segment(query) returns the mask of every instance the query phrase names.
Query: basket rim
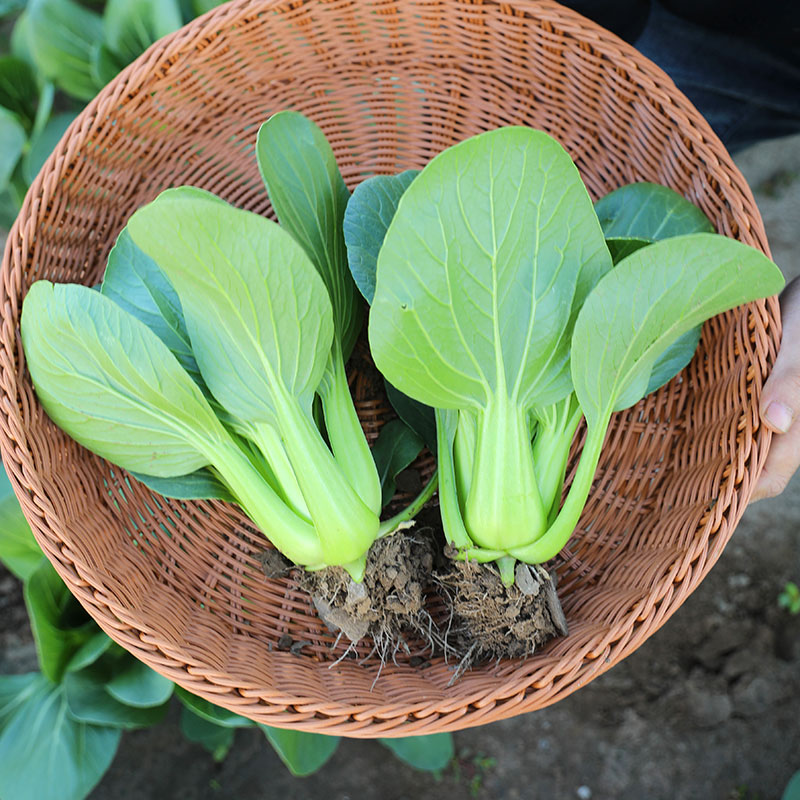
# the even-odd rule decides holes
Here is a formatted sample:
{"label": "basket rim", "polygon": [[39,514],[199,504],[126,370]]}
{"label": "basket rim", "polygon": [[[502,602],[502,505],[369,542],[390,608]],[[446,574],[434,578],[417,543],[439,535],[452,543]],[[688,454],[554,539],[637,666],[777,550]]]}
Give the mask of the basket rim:
{"label": "basket rim", "polygon": [[[252,718],[253,697],[258,699],[260,721],[275,726],[367,738],[397,736],[455,730],[502,719],[557,702],[602,673],[634,651],[642,640],[653,633],[678,609],[716,562],[746,507],[764,463],[771,440],[771,432],[762,426],[756,428],[748,466],[730,474],[721,487],[719,511],[707,514],[699,538],[704,545],[684,554],[671,565],[672,585],[633,612],[638,616],[625,635],[605,640],[599,648],[584,647],[562,663],[557,680],[540,685],[541,663],[529,662],[529,669],[517,668],[498,675],[492,692],[478,691],[456,702],[418,703],[395,709],[340,703],[317,708],[313,699],[267,697],[256,687],[232,686],[210,666],[193,666],[164,651],[150,633],[125,621],[113,603],[84,578],[69,547],[49,536],[49,510],[36,474],[24,469],[16,451],[25,439],[18,413],[19,397],[6,394],[0,425],[0,451],[13,487],[39,544],[69,588],[105,632],[148,665],[190,691]],[[255,11],[252,0],[234,0],[210,11],[157,42],[102,89],[71,124],[33,182],[7,238],[2,265],[0,301],[6,310],[3,321],[4,341],[17,343],[14,352],[4,347],[0,354],[0,369],[6,376],[16,374],[22,357],[18,328],[10,329],[21,304],[21,254],[35,237],[36,223],[65,168],[85,145],[95,121],[123,100],[144,76],[167,67],[171,60],[188,56],[201,42],[213,40],[224,28],[286,5],[289,0],[264,0]],[[659,68],[618,37],[574,11],[549,0],[512,0],[510,5],[540,20],[551,21],[559,30],[606,59],[624,67],[644,91],[661,103],[674,125],[678,117],[689,120],[692,129],[683,131],[706,159],[718,163],[722,152],[726,174],[736,182],[737,197],[756,207],[750,189],[706,121]],[[780,311],[776,297],[750,305],[760,315],[768,317],[775,350],[780,336]],[[748,232],[766,254],[771,255],[758,211]],[[499,0],[485,0],[486,5],[507,5]]]}

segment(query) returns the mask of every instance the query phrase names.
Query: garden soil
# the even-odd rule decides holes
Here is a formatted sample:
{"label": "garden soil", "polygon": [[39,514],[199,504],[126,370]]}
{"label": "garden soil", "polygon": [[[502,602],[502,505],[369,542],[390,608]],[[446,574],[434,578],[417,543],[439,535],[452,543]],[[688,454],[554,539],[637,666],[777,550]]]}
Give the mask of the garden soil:
{"label": "garden soil", "polygon": [[[91,800],[371,800],[428,800],[481,798],[506,800],[778,800],[790,776],[800,768],[800,616],[792,617],[777,606],[777,598],[787,580],[800,583],[800,474],[780,498],[752,505],[714,569],[674,616],[636,652],[590,684],[550,708],[455,734],[457,757],[440,777],[417,773],[394,758],[379,742],[347,740],[320,773],[302,780],[291,777],[258,731],[241,729],[226,760],[217,766],[203,749],[183,740],[175,711],[157,728],[125,734],[112,768],[91,795]],[[758,198],[775,258],[789,279],[800,274],[800,137],[753,147],[737,159]],[[36,666],[19,584],[6,573],[0,573],[0,672],[23,672]]]}

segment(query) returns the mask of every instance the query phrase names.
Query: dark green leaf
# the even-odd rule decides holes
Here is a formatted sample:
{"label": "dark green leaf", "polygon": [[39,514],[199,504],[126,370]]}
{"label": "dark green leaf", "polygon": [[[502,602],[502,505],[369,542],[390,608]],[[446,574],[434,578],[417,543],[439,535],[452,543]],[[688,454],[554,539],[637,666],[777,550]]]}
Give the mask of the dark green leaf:
{"label": "dark green leaf", "polygon": [[27,62],[14,56],[2,56],[0,60],[0,105],[17,115],[30,131],[36,116],[36,110],[39,91],[33,71]]}
{"label": "dark green leaf", "polygon": [[33,573],[44,557],[22,512],[5,471],[0,468],[0,559],[15,576],[24,581]]}
{"label": "dark green leaf", "polygon": [[374,296],[378,254],[401,197],[414,178],[419,174],[419,170],[409,170],[394,176],[376,176],[369,178],[357,186],[348,202],[344,216],[343,229],[349,267],[355,283],[367,302],[371,304]]}
{"label": "dark green leaf", "polygon": [[140,473],[130,473],[138,480],[153,491],[165,497],[184,500],[203,499],[218,499],[227,502],[236,502],[229,489],[207,468],[203,468],[187,475],[170,478],[163,478],[145,475]]}
{"label": "dark green leaf", "polygon": [[159,266],[134,243],[127,228],[124,227],[109,255],[101,292],[142,322],[162,340],[176,357],[181,365],[199,385],[204,385],[192,349],[180,301],[176,292]]}
{"label": "dark green leaf", "polygon": [[292,774],[299,777],[310,775],[320,769],[331,757],[339,745],[339,737],[310,733],[303,731],[280,729],[258,724],[275,751]]}
{"label": "dark green leaf", "polygon": [[380,739],[381,743],[388,748],[402,761],[419,770],[435,772],[443,770],[454,757],[454,747],[452,734],[448,733],[435,734],[398,738],[386,738]]}
{"label": "dark green leaf", "polygon": [[180,4],[175,0],[107,0],[103,18],[106,42],[109,48],[120,57],[123,65],[131,62],[158,39],[178,29],[183,23],[180,10]]}
{"label": "dark green leaf", "polygon": [[25,180],[29,184],[33,182],[47,159],[63,136],[69,126],[76,117],[75,113],[61,113],[52,117],[41,132],[32,138],[29,149],[23,160],[22,167],[22,173]]}
{"label": "dark green leaf", "polygon": [[648,239],[630,238],[619,238],[615,239],[607,239],[606,242],[610,252],[614,264],[616,264],[624,258],[642,247],[646,246],[652,242]]}
{"label": "dark green leaf", "polygon": [[103,42],[100,41],[95,43],[92,49],[90,57],[90,72],[93,83],[100,87],[107,85],[127,64]]}
{"label": "dark green leaf", "polygon": [[66,665],[66,672],[78,672],[93,664],[105,653],[112,647],[114,641],[101,630],[97,629],[95,633],[77,650]]}
{"label": "dark green leaf", "polygon": [[69,715],[76,721],[130,730],[152,726],[163,720],[167,709],[167,704],[145,708],[135,707],[119,702],[107,692],[102,682],[92,670],[84,670],[80,672],[67,673],[63,682]]}
{"label": "dark green leaf", "polygon": [[187,691],[179,686],[175,686],[175,693],[183,705],[206,721],[228,728],[251,727],[255,725],[251,720],[214,704]]}
{"label": "dark green leaf", "polygon": [[220,5],[227,0],[193,0],[193,9],[196,16],[203,14]]}
{"label": "dark green leaf", "polygon": [[113,677],[105,686],[106,691],[116,700],[129,706],[140,708],[148,708],[162,705],[171,697],[174,687],[172,681],[159,674],[142,662],[135,658],[131,658],[128,666]]}
{"label": "dark green leaf", "polygon": [[25,583],[24,596],[36,645],[41,670],[47,678],[57,683],[62,679],[67,665],[80,648],[97,633],[97,627],[72,595],[49,561],[43,560]]}
{"label": "dark green leaf", "polygon": [[333,150],[319,127],[303,115],[293,111],[282,111],[273,116],[261,126],[257,139],[256,151],[259,167],[280,224],[301,244],[324,281],[332,304],[335,330],[345,358],[349,356],[361,328],[361,306],[357,291],[347,266],[347,256],[342,227],[346,206],[350,196],[337,166]]}
{"label": "dark green leaf", "polygon": [[15,114],[0,106],[0,191],[5,190],[22,154],[27,138],[24,128]]}
{"label": "dark green leaf", "polygon": [[782,800],[800,800],[800,771],[797,771],[792,777],[786,787],[782,796]]}
{"label": "dark green leaf", "polygon": [[396,491],[395,479],[398,474],[412,463],[422,450],[424,443],[420,437],[400,419],[387,422],[381,430],[378,438],[372,448],[372,453],[378,472],[381,484],[382,496],[382,503],[384,507],[390,502]]}
{"label": "dark green leaf", "polygon": [[398,415],[423,441],[432,453],[436,455],[436,423],[434,409],[409,397],[398,390],[387,381],[384,382],[388,400]]}
{"label": "dark green leaf", "polygon": [[233,744],[235,732],[234,728],[219,725],[193,713],[188,707],[184,706],[181,711],[181,717],[180,724],[183,735],[190,741],[201,745],[210,752],[217,763],[223,761]]}
{"label": "dark green leaf", "polygon": [[101,17],[73,0],[29,0],[26,13],[27,40],[33,60],[44,77],[51,80],[60,88],[77,99],[90,100],[101,87],[92,77],[92,54],[96,43],[103,40],[104,35]]}
{"label": "dark green leaf", "polygon": [[77,722],[67,712],[67,703],[63,687],[53,684],[39,673],[0,677],[0,796],[9,800],[84,800],[111,764],[121,737],[121,730]]}
{"label": "dark green leaf", "polygon": [[8,189],[0,192],[0,229],[9,230],[13,224],[19,212],[20,205],[15,194]]}

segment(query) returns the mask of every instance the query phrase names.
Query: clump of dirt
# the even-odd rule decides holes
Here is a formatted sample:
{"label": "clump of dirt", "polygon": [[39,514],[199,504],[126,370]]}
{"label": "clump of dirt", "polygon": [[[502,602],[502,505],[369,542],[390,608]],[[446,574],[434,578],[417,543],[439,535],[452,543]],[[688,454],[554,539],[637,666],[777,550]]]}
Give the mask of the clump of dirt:
{"label": "clump of dirt", "polygon": [[400,531],[376,541],[370,550],[364,579],[358,584],[339,566],[313,572],[304,572],[300,578],[300,586],[310,594],[321,618],[331,630],[346,636],[354,644],[367,636],[374,641],[374,650],[383,661],[396,655],[399,650],[409,651],[405,636],[409,634],[427,641],[432,649],[439,639],[431,619],[425,608],[425,592],[430,583],[433,568],[435,548],[431,530],[426,528],[410,531]]}
{"label": "clump of dirt", "polygon": [[495,565],[451,560],[435,576],[439,591],[443,593],[453,613],[446,644],[462,657],[455,677],[473,665],[485,660],[504,658],[525,658],[550,639],[567,633],[567,623],[556,592],[555,573],[550,574],[543,567],[517,563],[514,584],[508,587],[504,585]]}

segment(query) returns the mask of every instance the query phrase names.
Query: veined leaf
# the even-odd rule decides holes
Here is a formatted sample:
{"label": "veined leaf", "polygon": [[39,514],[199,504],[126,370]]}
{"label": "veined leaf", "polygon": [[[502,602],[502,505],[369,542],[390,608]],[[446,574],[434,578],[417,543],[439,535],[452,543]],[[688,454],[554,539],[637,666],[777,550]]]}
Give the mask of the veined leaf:
{"label": "veined leaf", "polygon": [[256,148],[259,167],[280,224],[300,243],[323,279],[332,305],[335,330],[346,360],[361,329],[361,308],[354,283],[347,267],[347,256],[342,227],[346,207],[350,196],[337,166],[333,150],[319,127],[303,115],[293,111],[283,111],[274,115],[260,127]]}
{"label": "veined leaf", "polygon": [[92,52],[96,42],[101,41],[104,35],[101,17],[73,0],[29,0],[26,11],[26,37],[33,60],[40,72],[67,93],[81,100],[90,100],[100,87],[92,78]]}
{"label": "veined leaf", "polygon": [[51,418],[84,446],[126,469],[163,477],[188,474],[209,463],[209,457],[199,450],[204,441],[224,441],[227,436],[198,388],[157,335],[106,297],[86,287],[74,285],[54,285],[42,280],[32,286],[24,302],[21,327],[27,362],[39,398]]}
{"label": "veined leaf", "polygon": [[357,186],[347,204],[343,222],[343,230],[350,271],[359,290],[370,305],[374,297],[378,255],[390,223],[393,218],[401,197],[414,178],[419,174],[419,170],[408,170],[400,174],[391,176],[382,175],[370,177]]}
{"label": "veined leaf", "polygon": [[628,407],[644,396],[656,360],[660,353],[686,332],[708,318],[741,304],[779,292],[785,282],[780,271],[764,254],[737,241],[714,234],[695,234],[667,239],[636,251],[599,282],[580,312],[573,336],[572,351],[572,371],[575,390],[589,427],[603,425],[612,411]]}
{"label": "veined leaf", "polygon": [[306,776],[312,774],[322,767],[332,756],[338,747],[339,743],[339,737],[288,729],[280,729],[259,724],[259,726],[277,754],[292,774],[299,777]]}
{"label": "veined leaf", "polygon": [[494,395],[504,394],[521,407],[551,404],[570,392],[568,357],[573,315],[592,286],[612,265],[591,201],[574,164],[560,145],[541,132],[525,128],[506,128],[478,135],[447,150],[433,159],[405,191],[379,253],[376,291],[370,317],[370,343],[377,366],[396,387],[417,400],[439,408],[483,408]]}
{"label": "veined leaf", "polygon": [[52,683],[38,672],[24,675],[0,676],[0,796],[17,800],[84,800],[111,764],[121,737],[121,730],[78,722],[69,715],[64,687]]}

